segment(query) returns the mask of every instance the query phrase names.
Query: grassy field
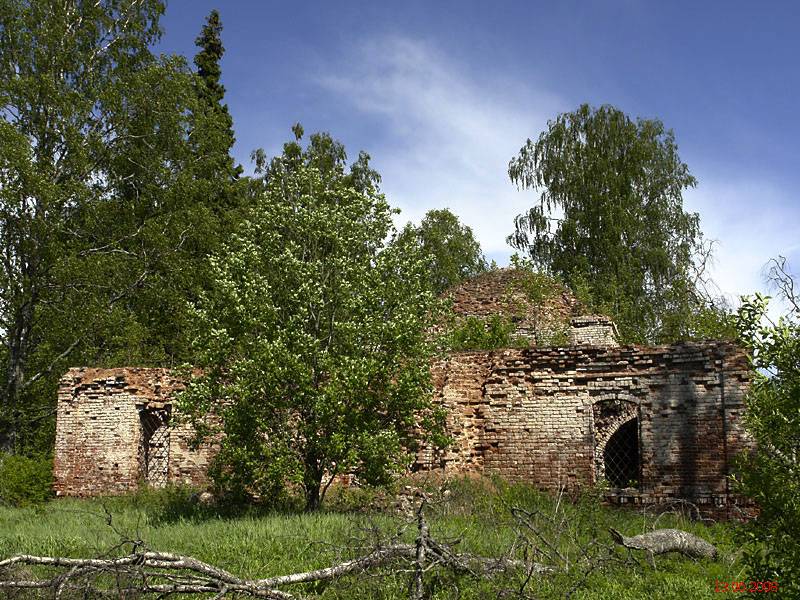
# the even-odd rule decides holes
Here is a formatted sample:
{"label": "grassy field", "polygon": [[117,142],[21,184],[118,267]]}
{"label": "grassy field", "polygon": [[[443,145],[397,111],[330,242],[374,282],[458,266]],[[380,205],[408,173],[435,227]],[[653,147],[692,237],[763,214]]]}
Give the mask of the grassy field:
{"label": "grassy field", "polygon": [[[590,495],[575,502],[544,495],[526,486],[509,486],[499,482],[451,481],[445,488],[431,488],[432,500],[427,512],[432,536],[441,541],[459,540],[458,551],[498,557],[513,548],[511,554],[558,566],[558,574],[532,577],[524,587],[525,573],[517,572],[485,579],[433,569],[425,576],[430,597],[470,599],[508,597],[601,599],[678,598],[719,598],[714,582],[744,580],[732,525],[699,523],[681,514],[645,515],[603,507]],[[143,541],[149,548],[190,555],[247,578],[259,578],[326,566],[363,553],[364,549],[397,535],[404,541],[413,542],[416,531],[413,521],[391,509],[394,500],[387,495],[368,491],[345,491],[332,495],[325,509],[315,514],[258,510],[222,513],[192,501],[187,490],[169,490],[158,493],[149,492],[127,497],[89,500],[61,499],[30,508],[0,508],[0,558],[22,553],[56,556],[85,557],[128,553],[130,545],[118,547],[122,539]],[[717,545],[722,559],[696,561],[679,556],[657,556],[653,564],[639,552],[632,553],[612,544],[608,528],[613,527],[630,536],[660,527],[677,527],[694,533]],[[408,598],[409,565],[347,578],[332,583],[283,588],[301,597],[369,599]],[[26,591],[25,598],[41,597]],[[523,509],[514,517],[512,507]]]}

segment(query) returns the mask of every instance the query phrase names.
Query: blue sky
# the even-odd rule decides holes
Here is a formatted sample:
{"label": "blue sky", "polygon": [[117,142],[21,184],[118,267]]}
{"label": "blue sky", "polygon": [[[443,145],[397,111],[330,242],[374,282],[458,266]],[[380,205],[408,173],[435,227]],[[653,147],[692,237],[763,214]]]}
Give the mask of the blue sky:
{"label": "blue sky", "polygon": [[219,9],[223,24],[223,78],[237,136],[235,156],[250,172],[249,153],[258,146],[275,155],[298,120],[308,132],[325,130],[343,142],[352,158],[362,149],[371,154],[389,202],[403,211],[396,222],[418,221],[428,209],[449,207],[474,231],[488,256],[505,265],[512,250],[505,243],[516,215],[533,205],[534,191],[518,191],[507,178],[507,164],[528,138],[535,138],[558,113],[575,109],[580,103],[613,104],[633,116],[658,118],[674,130],[681,156],[700,183],[685,194],[686,209],[699,212],[705,236],[719,240],[712,274],[722,291],[731,297],[764,288],[763,267],[770,257],[784,254],[795,268],[800,267],[800,125],[799,6],[791,2],[648,2],[632,0],[597,2],[292,2],[171,0],[162,22],[165,33],[158,50],[194,56],[194,40],[211,8]]}

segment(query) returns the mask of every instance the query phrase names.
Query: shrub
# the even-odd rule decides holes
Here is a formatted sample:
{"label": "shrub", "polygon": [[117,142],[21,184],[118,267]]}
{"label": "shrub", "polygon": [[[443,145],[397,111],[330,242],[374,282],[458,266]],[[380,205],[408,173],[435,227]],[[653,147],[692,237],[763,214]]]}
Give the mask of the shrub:
{"label": "shrub", "polygon": [[0,457],[0,503],[16,506],[23,506],[43,502],[52,496],[52,457],[29,457],[17,455],[3,454]]}
{"label": "shrub", "polygon": [[515,326],[510,321],[498,315],[492,315],[489,319],[483,319],[472,316],[468,317],[451,332],[450,346],[453,351],[472,350],[491,350],[500,348],[523,347],[527,346],[527,342],[512,335]]}
{"label": "shrub", "polygon": [[767,313],[768,298],[758,294],[753,297],[744,297],[737,316],[741,339],[750,354],[754,371],[752,384],[746,398],[745,427],[756,444],[755,451],[740,458],[740,471],[738,483],[743,494],[753,499],[760,509],[758,517],[744,529],[744,560],[752,580],[779,581],[785,597],[800,597],[800,556],[797,541],[800,536],[800,465],[797,460],[800,437],[800,311],[800,297],[794,293],[797,283],[786,270],[785,259],[774,260],[771,275],[783,299],[791,307],[790,313],[774,322]]}

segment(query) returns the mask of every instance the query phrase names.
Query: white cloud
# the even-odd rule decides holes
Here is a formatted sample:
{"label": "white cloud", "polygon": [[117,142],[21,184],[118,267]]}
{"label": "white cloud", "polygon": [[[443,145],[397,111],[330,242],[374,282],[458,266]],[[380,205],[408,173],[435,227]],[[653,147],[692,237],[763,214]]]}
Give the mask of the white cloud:
{"label": "white cloud", "polygon": [[389,142],[381,148],[370,147],[374,155],[374,163],[383,177],[383,188],[392,204],[403,209],[398,224],[409,220],[418,221],[428,209],[448,207],[473,229],[485,252],[492,257],[507,257],[511,252],[504,239],[513,229],[513,218],[532,204],[531,192],[518,192],[508,179],[506,166],[528,137],[536,137],[549,118],[565,108],[554,96],[511,83],[493,75],[481,79],[468,75],[464,66],[453,62],[425,42],[395,36],[362,44],[352,50],[347,73],[334,73],[321,78],[321,84],[360,111],[385,119]]}
{"label": "white cloud", "polygon": [[712,276],[720,288],[731,299],[758,291],[769,292],[765,283],[765,267],[770,259],[782,255],[787,257],[798,256],[800,245],[797,233],[800,228],[800,218],[788,193],[770,181],[741,175],[724,181],[711,177],[704,177],[702,170],[695,170],[699,181],[698,187],[685,193],[687,209],[701,214],[701,226],[707,238],[717,240]]}
{"label": "white cloud", "polygon": [[[546,126],[547,120],[574,107],[549,90],[557,89],[557,81],[546,89],[517,84],[502,72],[502,65],[493,73],[475,75],[468,64],[457,62],[426,42],[395,35],[360,43],[350,49],[345,71],[328,73],[317,82],[339,100],[376,122],[382,129],[375,138],[386,140],[378,147],[371,143],[375,166],[383,176],[383,188],[392,204],[404,210],[397,222],[418,221],[428,209],[449,207],[473,230],[487,255],[503,264],[511,252],[504,239],[513,229],[513,217],[533,205],[534,191],[518,192],[507,177],[507,164],[528,137],[535,138]],[[701,184],[686,194],[687,209],[700,212],[705,236],[719,241],[711,274],[728,298],[764,289],[763,267],[770,257],[799,251],[796,233],[800,227],[797,210],[780,210],[790,208],[789,195],[775,185],[740,172],[737,179],[722,180],[704,177],[702,170],[692,167]]]}

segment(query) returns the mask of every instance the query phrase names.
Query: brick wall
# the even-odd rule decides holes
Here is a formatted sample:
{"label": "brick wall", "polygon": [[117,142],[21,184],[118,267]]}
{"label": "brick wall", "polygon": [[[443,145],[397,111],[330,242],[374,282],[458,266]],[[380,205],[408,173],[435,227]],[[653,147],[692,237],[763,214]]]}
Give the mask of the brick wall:
{"label": "brick wall", "polygon": [[428,448],[419,453],[417,468],[456,473],[472,472],[500,475],[509,480],[533,482],[545,489],[555,490],[564,485],[570,491],[603,478],[603,447],[621,426],[637,418],[639,456],[635,488],[610,488],[608,498],[618,503],[662,503],[678,498],[688,499],[709,513],[719,516],[732,504],[747,504],[731,494],[725,475],[731,471],[732,458],[751,444],[742,430],[743,395],[750,379],[746,357],[740,349],[729,343],[687,343],[670,346],[605,348],[587,346],[458,353],[433,367],[437,397],[449,410],[448,426],[455,443],[444,454],[435,454]]}
{"label": "brick wall", "polygon": [[[142,414],[171,414],[173,394],[184,387],[165,369],[131,368],[109,369],[81,369],[70,369],[60,382],[58,399],[54,468],[55,488],[57,495],[86,496],[122,493],[133,490],[147,478],[146,453],[143,448],[148,421]],[[150,482],[158,485],[183,482],[201,486],[206,480],[206,470],[214,449],[206,445],[194,451],[189,448],[190,428],[186,425],[164,429],[158,459],[164,461],[163,476]]]}
{"label": "brick wall", "polygon": [[615,325],[611,319],[605,316],[595,315],[585,315],[576,317],[570,318],[569,339],[569,344],[574,345],[618,346],[618,333]]}
{"label": "brick wall", "polygon": [[[634,433],[637,456],[629,477],[636,485],[609,489],[608,499],[620,503],[658,504],[682,497],[696,503],[707,513],[723,517],[731,504],[744,502],[730,493],[725,475],[731,471],[732,457],[750,445],[741,425],[743,395],[750,379],[745,354],[733,344],[712,342],[654,347],[577,346],[457,353],[431,366],[437,401],[449,409],[448,430],[455,443],[441,455],[426,447],[419,453],[416,468],[453,474],[474,473],[498,474],[511,481],[528,481],[551,491],[563,486],[572,491],[610,477],[605,460],[611,439],[618,439],[624,427]],[[62,380],[59,392],[55,465],[56,491],[62,495],[92,495],[124,492],[135,488],[145,478],[142,469],[142,410],[171,410],[171,398],[182,385],[162,369],[71,369]],[[168,481],[202,484],[214,448],[206,446],[194,452],[187,445],[191,432],[186,425],[169,430]]]}

